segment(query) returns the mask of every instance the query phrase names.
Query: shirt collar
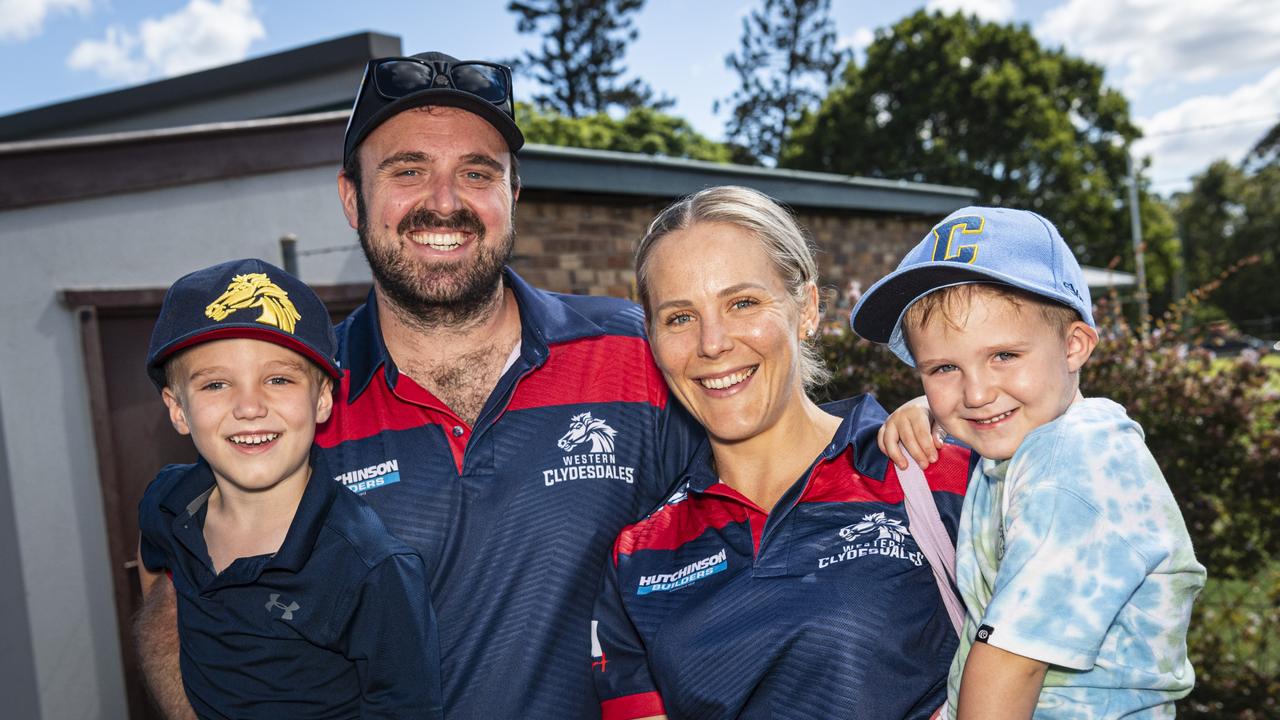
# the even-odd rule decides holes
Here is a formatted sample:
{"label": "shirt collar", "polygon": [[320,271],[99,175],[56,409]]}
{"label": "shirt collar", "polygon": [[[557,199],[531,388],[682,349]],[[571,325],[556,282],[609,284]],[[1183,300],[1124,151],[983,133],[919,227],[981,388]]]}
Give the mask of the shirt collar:
{"label": "shirt collar", "polygon": [[285,539],[267,567],[286,569],[293,572],[299,572],[311,555],[320,533],[328,518],[329,511],[339,492],[349,492],[335,480],[317,447],[313,445],[310,457],[311,473]]}
{"label": "shirt collar", "polygon": [[[313,445],[310,454],[311,474],[284,540],[280,548],[265,567],[286,569],[295,572],[299,571],[310,556],[338,491],[347,491],[335,481],[317,447]],[[184,523],[202,511],[215,484],[211,468],[203,458],[199,458],[182,476],[170,491],[161,500],[160,504],[179,521]]]}
{"label": "shirt collar", "polygon": [[177,518],[185,520],[197,514],[215,485],[215,480],[210,467],[202,457],[198,457],[197,462],[189,467],[164,497],[160,501],[160,506]]}
{"label": "shirt collar", "polygon": [[997,460],[982,458],[981,465],[983,472],[986,476],[995,480],[1004,480],[1007,474],[1011,459]]}
{"label": "shirt collar", "polygon": [[[505,286],[511,289],[519,307],[522,332],[520,353],[523,360],[536,367],[547,360],[550,345],[577,339],[602,335],[604,331],[599,325],[576,311],[561,299],[559,294],[539,290],[530,285],[508,266],[503,272]],[[341,359],[348,376],[347,403],[354,402],[367,387],[379,368],[384,367],[388,382],[393,388],[398,372],[383,340],[378,318],[376,294],[371,290],[365,304],[359,308],[346,320]]]}
{"label": "shirt collar", "polygon": [[853,467],[861,475],[881,481],[885,480],[889,462],[888,457],[881,452],[877,443],[877,433],[889,415],[873,396],[866,394],[856,397],[824,404],[822,409],[843,419],[831,442],[824,451],[824,459],[831,459],[843,453],[846,448],[853,448]]}
{"label": "shirt collar", "polygon": [[[887,417],[887,413],[871,395],[862,395],[857,397],[824,404],[821,409],[843,418],[831,441],[823,450],[822,459],[827,462],[839,456],[851,447],[854,468],[859,474],[884,482],[889,460],[879,449],[877,443],[877,432]],[[712,453],[710,443],[704,441],[696,452],[685,475],[685,479],[691,492],[704,492],[720,481],[712,465]]]}

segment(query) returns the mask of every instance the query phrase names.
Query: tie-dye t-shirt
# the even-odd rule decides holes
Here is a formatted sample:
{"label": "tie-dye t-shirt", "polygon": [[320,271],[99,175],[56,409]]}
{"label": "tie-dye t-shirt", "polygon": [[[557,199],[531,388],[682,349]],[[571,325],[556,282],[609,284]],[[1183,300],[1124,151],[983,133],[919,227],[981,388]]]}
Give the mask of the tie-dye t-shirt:
{"label": "tie-dye t-shirt", "polygon": [[969,484],[958,536],[957,579],[967,612],[960,645],[949,676],[949,704],[954,718],[963,666],[976,636],[996,647],[1050,664],[1033,718],[1044,719],[1173,718],[1174,701],[1190,693],[1195,677],[1186,654],[1186,635],[1193,601],[1205,582],[1205,569],[1196,560],[1181,513],[1143,438],[1141,427],[1118,404],[1102,398],[1076,401],[1063,416],[1030,432],[1009,461],[983,461]]}

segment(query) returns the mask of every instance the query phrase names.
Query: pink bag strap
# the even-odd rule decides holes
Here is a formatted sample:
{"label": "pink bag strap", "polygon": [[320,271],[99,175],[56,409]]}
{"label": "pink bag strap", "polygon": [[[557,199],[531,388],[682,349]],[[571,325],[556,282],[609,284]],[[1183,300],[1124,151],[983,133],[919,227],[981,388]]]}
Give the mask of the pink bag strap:
{"label": "pink bag strap", "polygon": [[898,470],[897,474],[904,493],[904,499],[910,531],[932,569],[936,583],[956,633],[960,635],[964,617],[963,606],[954,589],[956,582],[955,557],[955,547],[942,522],[932,492],[920,467],[900,444],[900,449],[907,459],[907,470]]}

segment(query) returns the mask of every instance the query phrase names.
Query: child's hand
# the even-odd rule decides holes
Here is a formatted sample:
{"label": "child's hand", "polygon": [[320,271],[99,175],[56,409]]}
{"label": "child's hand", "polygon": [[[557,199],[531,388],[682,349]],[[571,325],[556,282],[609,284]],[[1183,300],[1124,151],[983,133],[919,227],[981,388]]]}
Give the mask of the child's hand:
{"label": "child's hand", "polygon": [[906,457],[902,454],[899,442],[923,470],[938,459],[938,450],[942,448],[945,431],[934,424],[926,398],[921,396],[902,405],[889,416],[878,432],[877,438],[879,447],[899,469],[905,469],[907,465]]}

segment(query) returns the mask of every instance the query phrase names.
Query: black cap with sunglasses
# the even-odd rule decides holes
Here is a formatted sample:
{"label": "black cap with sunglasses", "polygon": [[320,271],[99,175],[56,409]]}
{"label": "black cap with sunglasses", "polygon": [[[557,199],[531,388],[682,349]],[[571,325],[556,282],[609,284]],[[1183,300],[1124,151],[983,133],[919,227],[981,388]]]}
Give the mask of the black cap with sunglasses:
{"label": "black cap with sunglasses", "polygon": [[524,138],[514,119],[511,70],[503,65],[477,61],[461,61],[440,52],[426,52],[407,57],[391,57],[372,60],[367,65],[345,135],[344,160],[349,160],[360,143],[378,126],[398,113],[411,108],[425,106],[451,106],[472,112],[490,123],[503,136],[513,154],[523,146]]}

